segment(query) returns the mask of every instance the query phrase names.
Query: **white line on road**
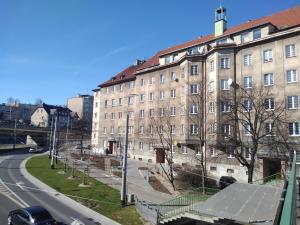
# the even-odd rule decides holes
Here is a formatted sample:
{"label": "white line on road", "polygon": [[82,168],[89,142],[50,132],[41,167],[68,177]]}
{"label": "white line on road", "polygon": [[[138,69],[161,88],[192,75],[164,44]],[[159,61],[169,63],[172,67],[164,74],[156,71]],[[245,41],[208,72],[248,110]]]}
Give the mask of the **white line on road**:
{"label": "white line on road", "polygon": [[22,207],[28,207],[30,206],[15,193],[3,182],[1,178],[0,179],[0,184],[8,190],[17,200],[16,200],[10,196],[8,195],[6,195],[7,197]]}
{"label": "white line on road", "polygon": [[22,185],[24,185],[24,183],[22,182],[17,182],[16,185],[21,189],[24,191],[25,191],[25,190]]}

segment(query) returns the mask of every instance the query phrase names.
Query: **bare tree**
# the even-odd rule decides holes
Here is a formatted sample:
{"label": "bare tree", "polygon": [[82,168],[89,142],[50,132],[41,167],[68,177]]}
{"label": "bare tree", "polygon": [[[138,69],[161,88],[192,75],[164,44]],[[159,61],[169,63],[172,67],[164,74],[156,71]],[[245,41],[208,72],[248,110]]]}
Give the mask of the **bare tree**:
{"label": "bare tree", "polygon": [[220,104],[221,110],[225,108],[226,113],[222,113],[221,123],[219,127],[217,143],[215,147],[224,153],[229,154],[236,158],[239,163],[247,168],[248,172],[248,183],[253,183],[253,175],[257,154],[268,149],[266,153],[269,156],[283,158],[285,159],[288,151],[290,147],[287,141],[286,118],[286,113],[284,103],[277,101],[275,105],[274,95],[269,88],[252,86],[254,87],[247,89],[240,87],[236,84],[234,91],[234,96],[226,95],[221,96]]}
{"label": "bare tree", "polygon": [[160,164],[163,171],[175,191],[174,176],[174,167],[173,154],[175,135],[175,124],[176,120],[171,114],[171,109],[169,104],[165,104],[158,107],[156,112],[151,112],[153,113],[150,117],[150,123],[148,131],[150,141],[153,145],[153,147],[157,154],[163,155],[164,158],[167,163],[167,169],[163,165],[161,161]]}

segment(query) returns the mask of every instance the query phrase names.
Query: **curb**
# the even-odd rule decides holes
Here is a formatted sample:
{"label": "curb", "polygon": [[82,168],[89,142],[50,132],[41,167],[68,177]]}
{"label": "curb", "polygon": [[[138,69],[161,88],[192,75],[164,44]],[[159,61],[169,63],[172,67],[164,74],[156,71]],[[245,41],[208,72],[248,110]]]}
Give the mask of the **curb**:
{"label": "curb", "polygon": [[49,195],[54,198],[59,200],[60,202],[69,207],[71,205],[74,210],[81,213],[82,214],[87,215],[91,218],[96,222],[99,222],[104,225],[121,225],[121,224],[109,218],[94,211],[70,198],[50,187],[30,174],[26,169],[26,162],[34,156],[32,156],[23,160],[20,166],[21,167],[20,169],[23,176],[34,183],[36,186],[43,190],[47,190],[51,193],[46,193]]}

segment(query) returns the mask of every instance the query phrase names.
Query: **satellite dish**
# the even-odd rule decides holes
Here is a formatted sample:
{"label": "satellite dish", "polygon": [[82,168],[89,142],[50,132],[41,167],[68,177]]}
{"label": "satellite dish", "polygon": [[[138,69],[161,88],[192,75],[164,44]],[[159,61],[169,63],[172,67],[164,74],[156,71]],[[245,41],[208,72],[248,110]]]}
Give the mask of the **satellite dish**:
{"label": "satellite dish", "polygon": [[229,77],[228,81],[227,81],[229,86],[232,86],[233,82],[234,81],[230,78]]}

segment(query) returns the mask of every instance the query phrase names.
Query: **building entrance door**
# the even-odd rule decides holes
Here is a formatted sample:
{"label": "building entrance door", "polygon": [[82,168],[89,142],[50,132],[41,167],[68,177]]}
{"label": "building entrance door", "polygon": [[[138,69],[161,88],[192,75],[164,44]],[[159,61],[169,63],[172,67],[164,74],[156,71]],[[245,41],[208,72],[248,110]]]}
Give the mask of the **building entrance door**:
{"label": "building entrance door", "polygon": [[113,141],[109,141],[109,145],[108,154],[112,154],[113,152],[113,148],[114,142]]}

